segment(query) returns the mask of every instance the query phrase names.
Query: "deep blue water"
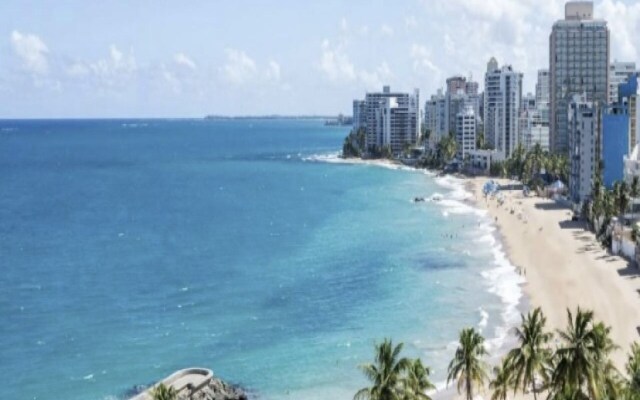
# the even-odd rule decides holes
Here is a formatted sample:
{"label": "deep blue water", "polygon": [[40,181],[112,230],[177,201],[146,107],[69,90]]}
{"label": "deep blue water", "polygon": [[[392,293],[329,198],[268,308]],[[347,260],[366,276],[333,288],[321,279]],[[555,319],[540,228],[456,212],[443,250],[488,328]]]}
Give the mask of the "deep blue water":
{"label": "deep blue water", "polygon": [[[241,384],[266,399],[348,399],[366,382],[355,367],[372,359],[373,343],[387,337],[406,342],[406,355],[419,356],[435,370],[434,380],[442,380],[459,328],[478,325],[491,338],[505,323],[505,298],[518,296],[509,268],[500,262],[487,218],[464,203],[461,183],[416,172],[321,161],[316,156],[337,152],[348,129],[324,126],[318,121],[228,121],[166,120],[109,121],[0,121],[0,376],[9,377],[0,387],[0,399],[62,399],[75,400],[119,398],[134,385],[147,384],[187,366],[207,366],[224,379]],[[414,196],[430,196],[438,191],[446,197],[442,202],[411,203]]]}

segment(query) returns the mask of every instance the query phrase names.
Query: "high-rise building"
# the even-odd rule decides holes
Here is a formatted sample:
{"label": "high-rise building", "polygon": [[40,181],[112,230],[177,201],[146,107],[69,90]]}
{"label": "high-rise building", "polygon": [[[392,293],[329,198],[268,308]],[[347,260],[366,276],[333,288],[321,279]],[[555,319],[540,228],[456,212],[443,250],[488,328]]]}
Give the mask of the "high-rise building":
{"label": "high-rise building", "polygon": [[549,71],[550,83],[550,129],[551,151],[559,153],[565,153],[569,150],[568,127],[568,106],[575,94],[586,94],[586,101],[593,102],[602,105],[607,102],[609,89],[608,80],[609,58],[609,31],[605,20],[593,20],[593,3],[589,1],[572,1],[565,4],[565,18],[554,23],[550,37],[550,67]]}
{"label": "high-rise building", "polygon": [[483,121],[485,142],[499,152],[504,159],[509,158],[518,143],[519,137],[519,118],[521,109],[522,89],[522,81],[523,75],[519,72],[514,71],[508,64],[499,69],[496,59],[492,58],[487,65],[487,70],[485,76],[484,109],[484,116]]}
{"label": "high-rise building", "polygon": [[567,115],[567,127],[570,163],[569,189],[572,200],[577,203],[584,201],[590,194],[599,155],[598,147],[599,135],[598,109],[594,102],[587,100],[586,94],[580,95],[576,94],[568,104]]}
{"label": "high-rise building", "polygon": [[366,118],[366,125],[365,146],[368,152],[379,150],[388,146],[394,154],[400,153],[407,144],[415,145],[419,138],[420,118],[419,93],[417,89],[413,93],[391,92],[389,85],[384,87],[382,92],[367,93],[365,98]]}
{"label": "high-rise building", "polygon": [[466,92],[466,78],[462,76],[454,76],[446,79],[446,94],[457,94],[459,91]]}
{"label": "high-rise building", "polygon": [[628,107],[617,103],[602,109],[602,151],[603,169],[602,174],[604,186],[611,190],[615,182],[623,180],[624,162],[624,157],[629,155],[630,150],[629,145],[629,118]]}
{"label": "high-rise building", "polygon": [[521,142],[526,150],[531,149],[539,144],[544,151],[549,151],[549,75],[548,70],[543,69],[538,71],[535,98],[535,107],[533,101],[527,95],[523,99],[523,108],[520,120],[520,132]]}
{"label": "high-rise building", "polygon": [[453,76],[446,80],[447,93],[445,94],[446,98],[445,119],[446,117],[446,134],[451,133],[456,134],[457,124],[457,115],[469,106],[473,108],[476,117],[479,116],[480,100],[480,96],[478,93],[479,84],[471,79],[467,80],[464,76]]}
{"label": "high-rise building", "polygon": [[363,100],[353,100],[353,130],[356,131],[366,128],[366,102]]}
{"label": "high-rise building", "polygon": [[470,152],[476,149],[477,118],[473,108],[471,106],[467,106],[456,115],[456,128],[457,154],[460,159],[466,159]]}
{"label": "high-rise building", "polygon": [[439,89],[436,95],[432,95],[430,99],[425,104],[425,108],[424,119],[425,127],[430,133],[428,145],[433,148],[447,132],[446,111],[446,98],[441,89]]}
{"label": "high-rise building", "polygon": [[538,70],[537,79],[535,90],[536,103],[538,107],[543,106],[547,108],[549,107],[549,70],[545,69]]}
{"label": "high-rise building", "polygon": [[609,65],[609,82],[608,103],[613,104],[618,102],[618,89],[619,85],[625,83],[629,80],[630,76],[636,73],[636,66],[635,62],[621,62],[615,61]]}
{"label": "high-rise building", "polygon": [[465,84],[465,93],[468,95],[479,95],[479,86],[478,82],[473,81],[471,77]]}
{"label": "high-rise building", "polygon": [[617,103],[626,109],[629,115],[629,132],[628,136],[629,144],[629,149],[632,150],[640,141],[640,126],[638,123],[638,118],[640,114],[640,103],[638,100],[639,95],[638,74],[634,72],[625,83],[621,83],[618,87],[618,96]]}

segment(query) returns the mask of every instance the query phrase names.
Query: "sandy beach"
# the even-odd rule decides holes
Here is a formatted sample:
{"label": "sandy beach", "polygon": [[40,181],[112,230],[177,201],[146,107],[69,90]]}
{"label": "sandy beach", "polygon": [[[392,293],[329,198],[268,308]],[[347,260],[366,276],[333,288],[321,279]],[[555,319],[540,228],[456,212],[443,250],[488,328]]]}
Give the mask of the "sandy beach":
{"label": "sandy beach", "polygon": [[[593,234],[584,228],[584,222],[571,221],[571,211],[549,200],[538,197],[524,197],[520,190],[502,191],[505,201],[501,207],[496,199],[484,198],[482,187],[488,177],[468,178],[477,206],[487,210],[491,218],[496,222],[510,260],[526,277],[524,289],[529,298],[531,307],[541,307],[547,318],[549,330],[565,329],[567,322],[567,308],[573,310],[577,307],[593,310],[596,318],[612,327],[612,338],[620,348],[613,355],[613,361],[622,373],[631,342],[640,341],[638,329],[640,325],[640,271],[621,257],[611,255],[597,243]],[[509,184],[508,180],[497,180],[501,184]]]}
{"label": "sandy beach", "polygon": [[[619,368],[623,367],[630,344],[640,338],[637,328],[640,324],[640,271],[621,257],[610,255],[595,239],[594,235],[586,229],[583,222],[571,221],[571,210],[557,206],[554,201],[536,197],[525,198],[521,191],[503,191],[506,201],[501,207],[495,199],[485,200],[481,189],[487,178],[476,178],[472,181],[477,204],[487,210],[496,222],[513,264],[525,272],[527,282],[524,287],[533,307],[541,306],[552,329],[564,329],[567,322],[566,308],[574,309],[578,306],[594,311],[596,318],[611,326],[613,339],[622,348],[614,354],[614,360]],[[509,183],[503,179],[500,184]]]}

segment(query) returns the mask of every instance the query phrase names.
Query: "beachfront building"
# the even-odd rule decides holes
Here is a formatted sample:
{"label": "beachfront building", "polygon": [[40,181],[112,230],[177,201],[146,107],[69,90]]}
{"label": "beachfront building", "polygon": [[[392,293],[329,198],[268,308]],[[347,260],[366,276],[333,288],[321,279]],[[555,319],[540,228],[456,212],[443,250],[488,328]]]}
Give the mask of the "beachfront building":
{"label": "beachfront building", "polygon": [[549,126],[548,121],[543,117],[543,113],[539,109],[535,108],[535,109],[522,112],[520,118],[520,141],[526,151],[533,149],[536,145],[540,145],[543,151],[549,151]]}
{"label": "beachfront building", "polygon": [[439,89],[436,94],[431,96],[431,97],[425,104],[424,119],[425,129],[430,132],[428,146],[433,149],[443,136],[447,135],[446,110],[446,98],[441,89]]}
{"label": "beachfront building", "polygon": [[615,182],[623,180],[624,168],[624,157],[629,155],[629,116],[627,108],[619,103],[611,106],[604,108],[602,114],[602,153],[603,169],[602,173],[604,186],[611,190]]}
{"label": "beachfront building", "polygon": [[621,62],[615,61],[609,65],[609,86],[608,101],[610,105],[618,102],[618,89],[619,85],[628,82],[629,78],[636,73],[636,66],[635,62]]}
{"label": "beachfront building", "polygon": [[567,124],[570,154],[569,162],[570,166],[569,189],[571,199],[577,203],[583,202],[590,194],[594,175],[598,162],[599,153],[597,149],[599,137],[599,128],[597,107],[592,102],[587,100],[586,94],[574,95],[568,106]]}
{"label": "beachfront building", "polygon": [[469,151],[469,162],[472,167],[477,170],[489,173],[490,169],[492,163],[500,161],[505,161],[501,153],[495,150],[481,149],[477,149],[475,150]]}
{"label": "beachfront building", "polygon": [[505,159],[509,158],[519,141],[519,122],[522,94],[522,73],[513,70],[512,66],[506,65],[500,68],[495,58],[491,58],[487,65],[487,70],[485,76],[484,109],[484,115],[483,120],[485,141],[491,147],[502,153]]}
{"label": "beachfront building", "polygon": [[535,103],[528,98],[523,99],[523,108],[520,118],[520,136],[523,147],[528,151],[539,144],[544,151],[549,151],[549,74],[547,69],[538,70],[535,97]]}
{"label": "beachfront building", "polygon": [[478,93],[478,83],[461,76],[453,76],[446,80],[447,91],[445,95],[446,104],[445,107],[445,119],[446,123],[445,130],[446,134],[451,133],[456,134],[457,124],[457,115],[469,107],[473,108],[475,115],[479,116],[479,108],[480,96]]}
{"label": "beachfront building", "polygon": [[638,74],[634,73],[623,83],[618,86],[618,96],[617,103],[626,108],[629,116],[629,149],[633,149],[640,141],[640,133],[639,131],[640,127],[638,123],[638,116],[640,113],[640,102],[638,102]]}
{"label": "beachfront building", "polygon": [[602,105],[607,102],[609,93],[608,77],[609,73],[609,32],[606,21],[593,19],[593,3],[589,1],[572,1],[565,4],[565,18],[554,23],[550,37],[550,59],[549,63],[550,93],[550,146],[552,151],[566,154],[570,148],[569,141],[568,117],[570,113],[568,107],[575,94],[586,94],[587,100]]}
{"label": "beachfront building", "polygon": [[417,88],[413,93],[392,92],[389,86],[384,86],[382,92],[367,93],[365,99],[366,125],[365,145],[367,152],[372,153],[380,152],[384,148],[389,148],[393,154],[399,154],[408,146],[415,146],[419,139],[420,121],[419,92]]}
{"label": "beachfront building", "polygon": [[623,178],[629,185],[632,183],[633,177],[637,176],[640,177],[640,146],[636,145],[632,150],[629,155],[624,157],[623,162],[624,167],[623,172]]}
{"label": "beachfront building", "polygon": [[353,100],[353,130],[356,131],[366,128],[366,102],[363,100]]}
{"label": "beachfront building", "polygon": [[637,74],[633,72],[623,83],[618,84],[617,97],[614,103],[603,110],[602,121],[602,146],[603,174],[603,182],[607,188],[611,189],[616,181],[625,180],[625,170],[632,171],[636,169],[634,163],[638,158],[631,153],[637,145],[638,135],[638,125],[637,121],[638,111],[638,93]]}
{"label": "beachfront building", "polygon": [[457,155],[460,160],[464,160],[468,158],[469,152],[475,150],[476,148],[477,120],[475,112],[471,106],[467,106],[466,108],[458,113],[456,119],[456,127]]}

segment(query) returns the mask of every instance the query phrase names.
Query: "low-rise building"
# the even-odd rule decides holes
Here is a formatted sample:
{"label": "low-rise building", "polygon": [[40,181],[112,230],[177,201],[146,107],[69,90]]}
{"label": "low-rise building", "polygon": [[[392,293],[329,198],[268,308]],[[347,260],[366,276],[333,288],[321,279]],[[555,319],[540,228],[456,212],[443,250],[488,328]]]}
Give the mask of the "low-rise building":
{"label": "low-rise building", "polygon": [[487,173],[490,171],[491,164],[497,162],[501,162],[505,160],[502,153],[495,150],[477,149],[475,150],[469,151],[469,155],[468,159],[471,167],[477,170],[481,170]]}

